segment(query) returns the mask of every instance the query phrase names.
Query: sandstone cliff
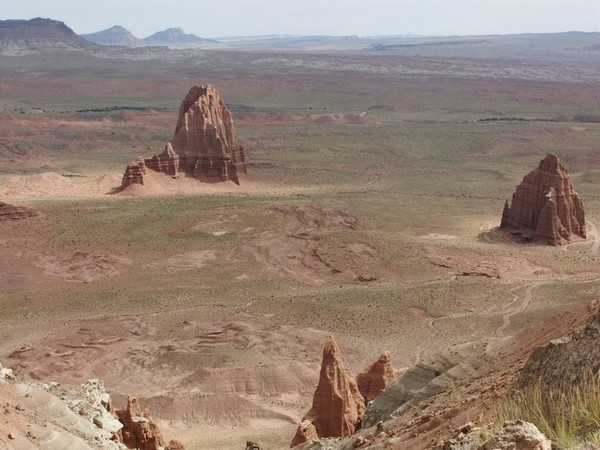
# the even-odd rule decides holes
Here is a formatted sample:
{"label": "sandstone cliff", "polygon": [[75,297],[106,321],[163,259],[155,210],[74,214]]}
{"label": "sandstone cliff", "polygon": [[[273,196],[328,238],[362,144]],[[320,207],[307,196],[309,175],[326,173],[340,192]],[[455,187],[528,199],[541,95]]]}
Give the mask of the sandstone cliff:
{"label": "sandstone cliff", "polygon": [[375,399],[375,397],[391,383],[395,380],[396,377],[394,368],[391,362],[391,357],[390,352],[386,351],[381,354],[378,360],[373,363],[359,374],[357,377],[357,383],[359,391],[367,403]]}
{"label": "sandstone cliff", "polygon": [[500,227],[514,234],[519,234],[528,240],[543,240],[554,246],[564,244],[575,238],[586,238],[585,220],[583,205],[579,196],[575,191],[569,174],[556,155],[548,154],[540,163],[537,169],[525,176],[513,195],[511,203],[506,202],[504,208]]}
{"label": "sandstone cliff", "polygon": [[123,176],[121,187],[123,189],[133,184],[144,184],[146,171],[148,169],[174,177],[187,176],[206,182],[232,181],[239,185],[239,173],[246,173],[245,159],[243,149],[237,143],[232,117],[216,89],[211,85],[196,85],[190,89],[180,106],[177,124],[173,138],[167,143],[163,152],[148,159],[140,157],[128,165]]}
{"label": "sandstone cliff", "polygon": [[339,348],[332,336],[324,347],[319,381],[314,394],[312,408],[304,417],[295,438],[291,443],[291,447],[307,443],[307,436],[314,439],[314,430],[319,438],[351,436],[360,426],[365,407],[364,400],[360,394],[355,380],[347,373],[342,361]]}

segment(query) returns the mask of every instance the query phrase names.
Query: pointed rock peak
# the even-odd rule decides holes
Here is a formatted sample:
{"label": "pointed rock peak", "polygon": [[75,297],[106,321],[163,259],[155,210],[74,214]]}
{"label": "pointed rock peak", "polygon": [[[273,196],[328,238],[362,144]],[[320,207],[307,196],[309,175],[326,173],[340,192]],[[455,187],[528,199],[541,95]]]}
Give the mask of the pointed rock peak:
{"label": "pointed rock peak", "polygon": [[303,436],[313,435],[313,426],[318,437],[342,437],[352,435],[360,426],[365,409],[364,400],[360,394],[355,379],[349,375],[344,367],[339,348],[332,335],[325,344],[319,379],[313,398],[312,409],[305,415],[292,444],[295,445],[304,440]]}
{"label": "pointed rock peak", "polygon": [[328,357],[335,357],[339,355],[340,351],[339,347],[333,336],[331,336],[325,344],[323,351],[323,358]]}
{"label": "pointed rock peak", "polygon": [[555,173],[567,173],[566,168],[562,164],[558,156],[554,154],[547,154],[545,158],[541,161],[538,168],[542,171],[546,172]]}
{"label": "pointed rock peak", "polygon": [[[206,85],[196,85],[191,88],[185,97],[181,104],[175,134],[176,135],[184,125],[186,120],[186,116],[194,106],[201,110],[205,115],[208,113],[207,109],[211,107],[210,103],[215,102],[215,105],[229,114],[229,112],[226,108],[214,86],[208,84]],[[206,102],[203,100],[209,100]],[[201,103],[207,103],[204,105]]]}
{"label": "pointed rock peak", "polygon": [[510,204],[506,201],[502,215],[501,227],[511,233],[522,237],[526,240],[536,240],[545,241],[551,245],[561,245],[577,239],[586,238],[585,217],[582,201],[574,188],[570,176],[557,155],[548,154],[540,162],[537,168],[525,176],[513,195]]}
{"label": "pointed rock peak", "polygon": [[194,85],[189,91],[184,100],[184,103],[188,104],[192,104],[196,102],[199,98],[203,97],[220,98],[219,94],[214,86],[210,84],[203,85]]}
{"label": "pointed rock peak", "polygon": [[138,417],[143,415],[143,414],[139,405],[136,397],[131,396],[127,396],[127,407],[126,411],[129,418],[138,416]]}
{"label": "pointed rock peak", "polygon": [[388,351],[384,351],[380,356],[378,362],[382,364],[387,364],[391,362],[391,353]]}
{"label": "pointed rock peak", "polygon": [[374,400],[377,395],[396,379],[396,371],[391,362],[391,355],[389,351],[384,351],[379,358],[379,359],[363,370],[357,377],[357,383],[359,391],[366,403]]}

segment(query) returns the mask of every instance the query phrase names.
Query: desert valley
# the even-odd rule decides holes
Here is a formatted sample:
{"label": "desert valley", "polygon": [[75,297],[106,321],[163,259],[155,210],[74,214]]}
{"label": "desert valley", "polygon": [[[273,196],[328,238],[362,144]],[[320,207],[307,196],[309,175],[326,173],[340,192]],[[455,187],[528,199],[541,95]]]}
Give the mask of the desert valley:
{"label": "desert valley", "polygon": [[[192,48],[164,44],[100,45],[77,36],[66,26],[39,19],[36,25],[0,21],[0,370],[0,434],[0,449],[121,448],[110,437],[111,428],[124,426],[88,413],[94,432],[77,422],[87,414],[79,398],[92,391],[108,392],[122,425],[146,410],[165,438],[166,449],[225,449],[275,449],[289,448],[292,442],[313,449],[479,449],[508,418],[506,402],[515,386],[523,392],[533,378],[549,386],[562,376],[575,384],[580,372],[600,370],[599,337],[600,259],[600,32],[433,38],[279,37],[195,42]],[[598,422],[575,442],[552,448],[600,448]],[[340,425],[327,398],[344,403]],[[370,393],[371,374],[380,384]],[[342,439],[326,439],[340,428]],[[14,34],[17,25],[31,30]]]}

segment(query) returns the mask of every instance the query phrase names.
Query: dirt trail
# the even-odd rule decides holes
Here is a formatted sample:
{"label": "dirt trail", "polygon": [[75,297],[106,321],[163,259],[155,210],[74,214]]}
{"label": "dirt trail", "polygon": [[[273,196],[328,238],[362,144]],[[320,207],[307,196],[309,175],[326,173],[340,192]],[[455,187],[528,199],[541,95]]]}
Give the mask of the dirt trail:
{"label": "dirt trail", "polygon": [[526,290],[520,298],[517,294],[513,294],[513,300],[504,308],[507,308],[521,300],[519,304],[516,307],[512,308],[502,316],[503,321],[502,325],[496,330],[496,335],[499,337],[505,337],[506,335],[505,330],[507,329],[511,322],[512,317],[524,311],[528,308],[532,298],[532,293],[534,289],[546,283],[544,282],[536,282],[531,284],[517,287],[513,290],[515,291],[523,287],[527,286]]}
{"label": "dirt trail", "polygon": [[593,256],[597,256],[600,248],[600,235],[596,226],[593,222],[587,220],[586,224],[588,228],[588,233],[593,239],[593,243],[589,253]]}
{"label": "dirt trail", "polygon": [[421,361],[425,351],[430,348],[436,347],[436,345],[444,338],[440,336],[442,331],[435,326],[435,323],[443,320],[458,319],[471,316],[473,312],[462,312],[460,313],[451,314],[447,316],[431,318],[427,320],[427,326],[431,331],[429,338],[425,343],[417,348],[414,353],[413,360],[414,360],[413,365],[417,364]]}
{"label": "dirt trail", "polygon": [[586,223],[586,230],[588,238],[586,241],[578,241],[564,245],[562,248],[564,251],[568,251],[572,249],[575,251],[579,251],[584,252],[581,247],[588,246],[585,244],[589,244],[591,239],[591,245],[588,250],[584,250],[593,256],[598,256],[600,248],[600,234],[594,222],[588,220]]}
{"label": "dirt trail", "polygon": [[[503,309],[507,310],[502,317],[502,324],[496,329],[496,337],[503,338],[507,336],[506,329],[510,326],[512,317],[527,310],[533,298],[533,290],[539,286],[549,283],[546,281],[538,281],[513,288],[513,300],[506,305]],[[439,321],[453,319],[460,319],[474,315],[482,315],[486,312],[475,313],[469,312],[463,312],[441,317],[431,318],[427,320],[427,325],[431,332],[426,342],[415,350],[413,358],[415,366],[421,361],[426,350],[433,347],[443,339],[442,332],[435,324]],[[522,288],[526,288],[522,296],[514,293]]]}
{"label": "dirt trail", "polygon": [[363,185],[362,189],[365,191],[372,191],[370,188],[371,185],[379,181],[381,177],[380,175],[375,175],[375,177]]}

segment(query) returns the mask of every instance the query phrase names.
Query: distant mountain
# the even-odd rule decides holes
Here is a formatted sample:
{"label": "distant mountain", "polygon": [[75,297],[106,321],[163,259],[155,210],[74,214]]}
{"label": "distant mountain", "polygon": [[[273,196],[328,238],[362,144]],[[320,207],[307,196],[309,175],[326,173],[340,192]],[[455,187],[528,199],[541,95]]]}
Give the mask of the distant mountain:
{"label": "distant mountain", "polygon": [[5,52],[29,50],[62,49],[84,49],[94,45],[88,41],[79,36],[71,29],[62,22],[49,19],[39,18],[35,18],[30,20],[8,20],[0,21],[0,51]]}
{"label": "distant mountain", "polygon": [[145,45],[144,41],[134,36],[130,31],[123,27],[118,25],[112,27],[95,33],[80,35],[89,41],[102,45],[113,45],[133,47],[141,46]]}
{"label": "distant mountain", "polygon": [[163,31],[150,35],[142,40],[147,45],[158,45],[183,48],[184,47],[192,47],[201,46],[207,44],[214,44],[218,41],[202,38],[192,34],[187,34],[180,28],[170,28]]}

